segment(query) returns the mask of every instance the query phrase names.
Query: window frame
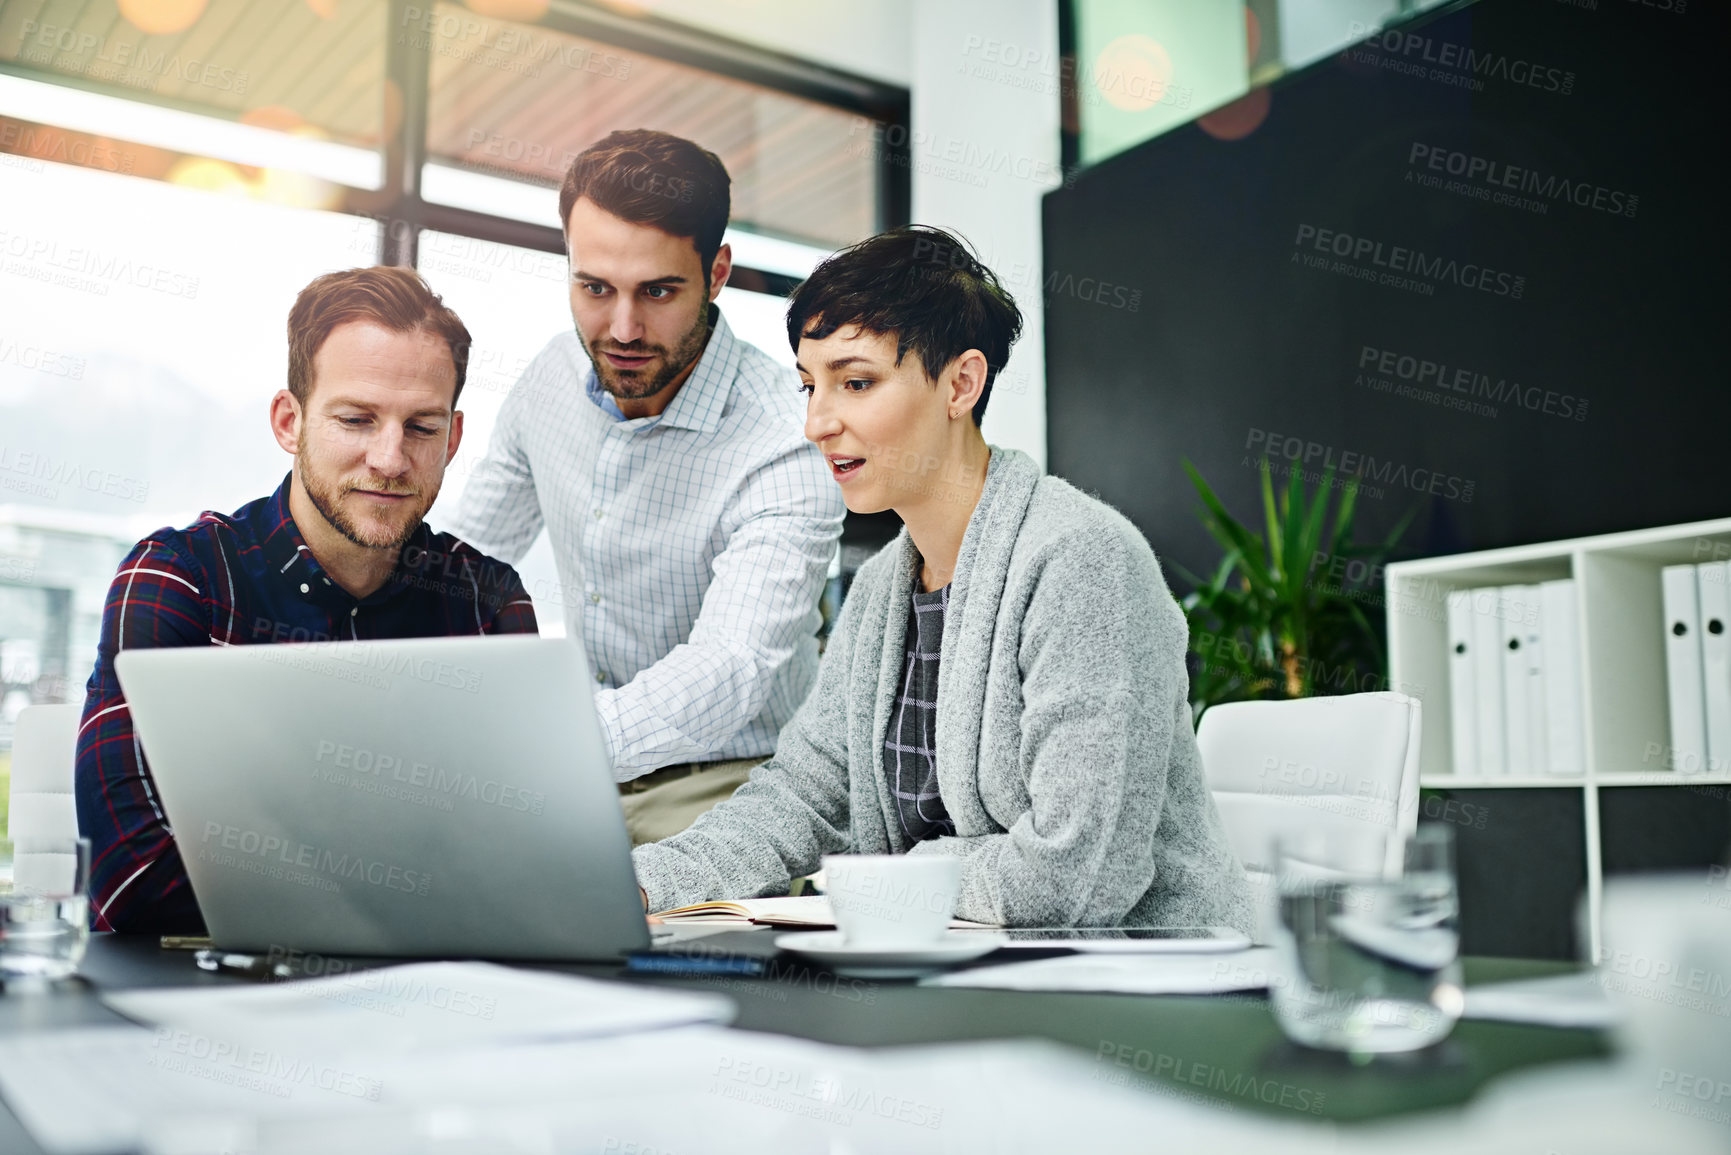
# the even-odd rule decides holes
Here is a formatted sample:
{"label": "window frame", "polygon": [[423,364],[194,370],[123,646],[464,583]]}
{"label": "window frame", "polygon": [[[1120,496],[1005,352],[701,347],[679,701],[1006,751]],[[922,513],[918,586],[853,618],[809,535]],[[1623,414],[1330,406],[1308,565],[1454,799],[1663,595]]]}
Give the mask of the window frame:
{"label": "window frame", "polygon": [[[869,117],[904,130],[884,133],[876,164],[877,230],[908,223],[911,211],[911,179],[908,152],[909,90],[648,16],[628,17],[566,0],[553,0],[536,26],[712,73]],[[361,198],[373,202],[365,214],[381,221],[379,264],[416,266],[420,231],[427,229],[556,254],[565,253],[563,230],[428,201],[421,196],[422,173],[430,160],[428,140],[432,38],[391,37],[387,30],[408,21],[408,10],[428,0],[388,0],[385,80],[402,94],[403,112],[397,131],[384,142],[382,191]],[[798,278],[736,263],[729,283],[738,288],[787,297]],[[343,211],[356,211],[353,195]]]}

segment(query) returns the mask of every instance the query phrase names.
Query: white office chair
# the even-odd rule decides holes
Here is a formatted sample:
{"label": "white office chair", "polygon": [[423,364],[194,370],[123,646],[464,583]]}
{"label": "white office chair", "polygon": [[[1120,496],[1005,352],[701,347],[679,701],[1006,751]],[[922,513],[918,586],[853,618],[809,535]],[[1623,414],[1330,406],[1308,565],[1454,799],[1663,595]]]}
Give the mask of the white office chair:
{"label": "white office chair", "polygon": [[70,855],[32,849],[32,844],[44,839],[76,838],[79,832],[73,791],[77,736],[82,707],[78,703],[28,706],[16,718],[11,764],[8,835],[17,845],[13,864],[15,884],[63,894],[74,876],[76,862]]}
{"label": "white office chair", "polygon": [[[1214,706],[1204,714],[1197,736],[1205,775],[1233,847],[1246,870],[1257,902],[1258,941],[1270,941],[1276,915],[1274,839],[1285,833],[1379,829],[1399,834],[1389,839],[1382,871],[1391,877],[1401,871],[1405,840],[1416,830],[1421,702],[1400,693],[1381,692],[1280,701],[1241,702]],[[1315,864],[1347,868],[1347,862]]]}

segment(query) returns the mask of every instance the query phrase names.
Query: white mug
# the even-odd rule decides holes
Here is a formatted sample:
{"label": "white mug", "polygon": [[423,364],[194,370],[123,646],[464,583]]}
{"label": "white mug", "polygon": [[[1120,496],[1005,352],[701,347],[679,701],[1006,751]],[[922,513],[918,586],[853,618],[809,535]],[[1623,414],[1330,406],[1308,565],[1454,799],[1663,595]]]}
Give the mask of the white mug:
{"label": "white mug", "polygon": [[848,945],[871,949],[918,949],[935,945],[947,933],[960,889],[961,860],[944,856],[868,855],[828,855],[822,861],[828,895],[837,925]]}

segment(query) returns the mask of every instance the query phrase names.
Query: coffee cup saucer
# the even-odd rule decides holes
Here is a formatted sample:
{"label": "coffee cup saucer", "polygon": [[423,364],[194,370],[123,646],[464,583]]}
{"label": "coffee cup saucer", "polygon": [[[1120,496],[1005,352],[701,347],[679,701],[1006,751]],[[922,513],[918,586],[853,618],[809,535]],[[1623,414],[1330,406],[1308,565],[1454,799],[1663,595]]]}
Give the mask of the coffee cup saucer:
{"label": "coffee cup saucer", "polygon": [[783,933],[775,938],[776,948],[799,954],[840,973],[869,978],[908,977],[925,973],[936,968],[973,960],[1007,944],[1008,937],[996,931],[949,931],[933,942],[916,947],[895,948],[849,944],[840,930]]}

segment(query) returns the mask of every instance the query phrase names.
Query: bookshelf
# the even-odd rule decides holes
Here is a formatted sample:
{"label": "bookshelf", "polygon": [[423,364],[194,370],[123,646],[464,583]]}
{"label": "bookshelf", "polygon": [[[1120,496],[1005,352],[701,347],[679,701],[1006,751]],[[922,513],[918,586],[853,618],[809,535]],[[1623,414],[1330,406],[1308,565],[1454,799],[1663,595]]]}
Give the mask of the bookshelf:
{"label": "bookshelf", "polygon": [[[1384,575],[1391,687],[1424,702],[1420,760],[1420,787],[1453,790],[1523,790],[1574,791],[1580,794],[1586,890],[1585,933],[1594,958],[1598,955],[1606,833],[1601,826],[1606,791],[1651,787],[1697,787],[1731,798],[1731,775],[1673,771],[1662,764],[1669,733],[1660,577],[1663,566],[1731,558],[1731,518],[1389,564]],[[1456,775],[1453,766],[1446,599],[1451,590],[1538,582],[1569,577],[1575,578],[1584,737],[1584,773],[1566,777],[1515,767],[1509,775],[1493,777]]]}

